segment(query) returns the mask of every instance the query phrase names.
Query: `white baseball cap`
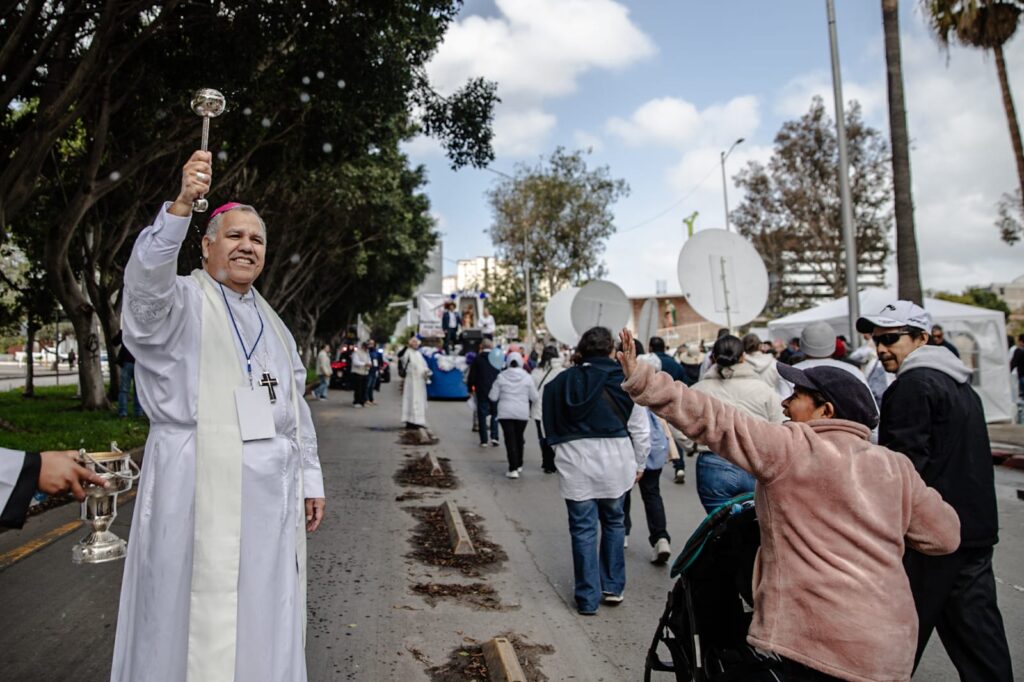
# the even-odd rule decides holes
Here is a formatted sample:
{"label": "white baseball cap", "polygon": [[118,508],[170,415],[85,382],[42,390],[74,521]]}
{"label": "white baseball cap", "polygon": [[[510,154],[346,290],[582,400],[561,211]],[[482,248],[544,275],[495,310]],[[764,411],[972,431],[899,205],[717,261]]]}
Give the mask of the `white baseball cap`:
{"label": "white baseball cap", "polygon": [[910,301],[898,300],[883,307],[877,314],[860,317],[856,323],[857,331],[863,333],[872,333],[876,327],[888,328],[897,327],[911,327],[928,332],[932,326],[932,317],[925,309]]}

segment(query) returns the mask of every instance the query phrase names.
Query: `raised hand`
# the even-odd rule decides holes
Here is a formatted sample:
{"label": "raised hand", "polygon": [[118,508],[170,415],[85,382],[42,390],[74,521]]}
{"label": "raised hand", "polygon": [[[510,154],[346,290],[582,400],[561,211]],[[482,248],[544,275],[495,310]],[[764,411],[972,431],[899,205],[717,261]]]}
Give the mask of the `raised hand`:
{"label": "raised hand", "polygon": [[193,202],[197,197],[209,193],[212,181],[212,153],[207,151],[195,151],[182,168],[181,187],[178,195],[168,212],[175,216],[186,217],[191,215]]}
{"label": "raised hand", "polygon": [[637,367],[637,360],[636,349],[631,332],[627,328],[623,328],[620,333],[620,338],[622,350],[617,352],[617,359],[622,367],[624,375],[628,379]]}

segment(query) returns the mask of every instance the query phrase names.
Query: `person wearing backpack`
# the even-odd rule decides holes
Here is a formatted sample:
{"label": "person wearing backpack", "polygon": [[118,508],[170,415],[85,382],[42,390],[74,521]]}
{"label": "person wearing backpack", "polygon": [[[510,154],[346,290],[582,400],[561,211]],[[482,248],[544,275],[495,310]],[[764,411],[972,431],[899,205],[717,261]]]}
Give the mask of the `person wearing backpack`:
{"label": "person wearing backpack", "polygon": [[[671,555],[670,536],[667,530],[666,514],[660,490],[660,475],[669,457],[670,447],[674,445],[660,419],[651,410],[646,410],[650,425],[650,449],[643,474],[639,480],[638,485],[644,508],[649,535],[648,540],[652,548],[651,563],[659,565],[665,564]],[[625,531],[627,542],[631,531],[632,524],[630,515],[631,503],[631,492],[627,492],[624,501]],[[651,353],[638,356],[638,360],[651,365],[657,371],[663,371],[659,355]]]}

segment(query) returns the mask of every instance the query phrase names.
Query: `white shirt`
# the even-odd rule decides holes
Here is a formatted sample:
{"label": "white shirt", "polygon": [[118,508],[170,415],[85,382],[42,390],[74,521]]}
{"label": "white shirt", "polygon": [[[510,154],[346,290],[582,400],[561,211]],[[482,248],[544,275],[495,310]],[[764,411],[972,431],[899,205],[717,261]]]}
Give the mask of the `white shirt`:
{"label": "white shirt", "polygon": [[650,450],[650,425],[646,408],[634,404],[626,426],[630,437],[580,439],[554,445],[556,466],[559,474],[560,491],[563,498],[576,501],[595,499],[614,499],[620,497],[633,487],[636,474],[645,470],[647,457]]}
{"label": "white shirt", "polygon": [[480,324],[481,332],[485,334],[494,334],[496,326],[494,315],[487,314],[480,317]]}

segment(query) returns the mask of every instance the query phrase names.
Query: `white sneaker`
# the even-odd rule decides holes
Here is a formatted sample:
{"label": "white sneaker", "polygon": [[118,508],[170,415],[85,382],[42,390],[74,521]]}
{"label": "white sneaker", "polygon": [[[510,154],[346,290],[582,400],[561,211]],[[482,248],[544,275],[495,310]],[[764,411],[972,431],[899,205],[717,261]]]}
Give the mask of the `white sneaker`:
{"label": "white sneaker", "polygon": [[624,536],[623,547],[626,548],[627,548],[629,544],[629,540],[628,536]]}
{"label": "white sneaker", "polygon": [[507,471],[505,475],[506,475],[507,478],[512,479],[518,479],[520,476],[518,471],[513,470],[511,471]]}
{"label": "white sneaker", "polygon": [[674,483],[679,484],[685,484],[686,480],[685,470],[676,470],[674,476]]}
{"label": "white sneaker", "polygon": [[516,470],[517,473],[522,473],[523,469],[523,467],[518,467]]}
{"label": "white sneaker", "polygon": [[605,592],[602,595],[602,603],[613,606],[621,604],[624,600],[624,595]]}
{"label": "white sneaker", "polygon": [[482,448],[486,448],[489,447],[488,443],[480,443],[480,447]]}
{"label": "white sneaker", "polygon": [[659,565],[665,564],[671,556],[671,550],[669,541],[664,538],[660,538],[656,543],[653,549],[652,554],[651,563]]}
{"label": "white sneaker", "polygon": [[491,445],[494,447],[499,447],[500,443],[498,440],[494,439],[491,440]]}

